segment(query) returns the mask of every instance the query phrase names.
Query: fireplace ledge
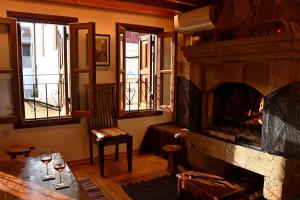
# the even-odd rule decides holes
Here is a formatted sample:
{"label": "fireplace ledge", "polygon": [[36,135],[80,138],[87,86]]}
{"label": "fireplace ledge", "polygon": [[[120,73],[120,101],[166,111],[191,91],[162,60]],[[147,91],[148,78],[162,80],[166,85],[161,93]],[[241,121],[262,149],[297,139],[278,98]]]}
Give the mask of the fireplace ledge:
{"label": "fireplace ledge", "polygon": [[277,59],[296,59],[300,58],[300,33],[292,33],[288,34],[282,34],[242,39],[204,43],[203,44],[187,46],[182,48],[185,56],[189,62],[197,62],[208,63],[212,62],[214,63],[218,62],[233,61],[245,61]]}

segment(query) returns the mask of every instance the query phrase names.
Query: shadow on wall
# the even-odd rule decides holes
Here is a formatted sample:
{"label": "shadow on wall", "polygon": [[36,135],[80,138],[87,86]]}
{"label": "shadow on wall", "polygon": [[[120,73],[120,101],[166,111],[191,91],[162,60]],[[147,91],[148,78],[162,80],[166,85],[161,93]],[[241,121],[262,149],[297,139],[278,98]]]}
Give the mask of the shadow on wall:
{"label": "shadow on wall", "polygon": [[183,127],[196,132],[200,132],[201,130],[201,114],[202,108],[201,110],[202,102],[202,93],[193,82],[182,77],[178,76],[177,79],[177,83],[176,116],[176,125],[182,127]]}

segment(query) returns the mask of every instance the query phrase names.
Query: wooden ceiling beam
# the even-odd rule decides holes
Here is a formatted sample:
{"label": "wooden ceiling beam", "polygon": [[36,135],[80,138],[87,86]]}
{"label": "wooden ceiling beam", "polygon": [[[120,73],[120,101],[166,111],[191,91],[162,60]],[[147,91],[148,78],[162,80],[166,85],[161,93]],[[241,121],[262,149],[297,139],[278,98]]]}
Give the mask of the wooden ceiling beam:
{"label": "wooden ceiling beam", "polygon": [[173,11],[184,12],[197,8],[196,6],[179,3],[175,1],[159,0],[155,0],[145,1],[141,2],[141,0],[118,0],[124,2],[128,2],[136,4],[141,4],[153,7],[165,9]]}
{"label": "wooden ceiling beam", "polygon": [[130,2],[126,2],[114,0],[34,0],[32,1],[50,2],[59,3],[69,5],[83,6],[95,8],[114,10],[143,14],[147,14],[149,15],[173,19],[173,18],[175,14],[179,13],[174,10],[156,7],[145,5],[144,1],[142,2],[143,4],[144,5]]}

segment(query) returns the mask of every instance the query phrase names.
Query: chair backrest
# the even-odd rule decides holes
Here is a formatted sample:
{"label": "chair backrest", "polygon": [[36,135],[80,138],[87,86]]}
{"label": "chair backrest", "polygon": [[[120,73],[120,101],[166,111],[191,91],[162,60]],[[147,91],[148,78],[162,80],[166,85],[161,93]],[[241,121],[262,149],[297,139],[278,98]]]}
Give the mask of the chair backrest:
{"label": "chair backrest", "polygon": [[93,117],[89,118],[88,123],[90,131],[92,129],[98,129],[112,127],[116,127],[118,126],[117,121],[117,114],[116,89],[115,84],[98,84],[100,85],[96,85],[95,104],[95,109]]}

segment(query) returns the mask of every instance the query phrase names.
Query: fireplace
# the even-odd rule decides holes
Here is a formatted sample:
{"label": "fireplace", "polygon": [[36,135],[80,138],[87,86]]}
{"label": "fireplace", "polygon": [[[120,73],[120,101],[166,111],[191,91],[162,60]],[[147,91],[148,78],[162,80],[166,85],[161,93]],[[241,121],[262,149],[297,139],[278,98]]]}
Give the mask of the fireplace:
{"label": "fireplace", "polygon": [[260,147],[261,143],[262,117],[264,96],[260,92],[248,85],[243,83],[238,83],[230,82],[218,85],[212,92],[213,103],[212,110],[213,112],[212,117],[212,121],[210,127],[208,131],[210,135],[230,140],[239,144],[245,144]]}
{"label": "fireplace", "polygon": [[[183,53],[189,64],[189,80],[198,87],[202,95],[200,124],[203,131],[199,134],[190,134],[187,144],[189,149],[188,159],[191,164],[198,162],[200,154],[204,154],[257,173],[264,176],[264,197],[268,199],[290,199],[296,196],[300,196],[300,191],[296,188],[300,183],[300,163],[299,159],[300,151],[300,50],[300,34],[293,33],[214,42],[183,47]],[[240,132],[248,132],[255,133],[245,136],[241,136]],[[261,116],[261,107],[263,107],[263,116]],[[258,137],[252,141],[253,135]],[[210,133],[208,137],[206,132]]]}

